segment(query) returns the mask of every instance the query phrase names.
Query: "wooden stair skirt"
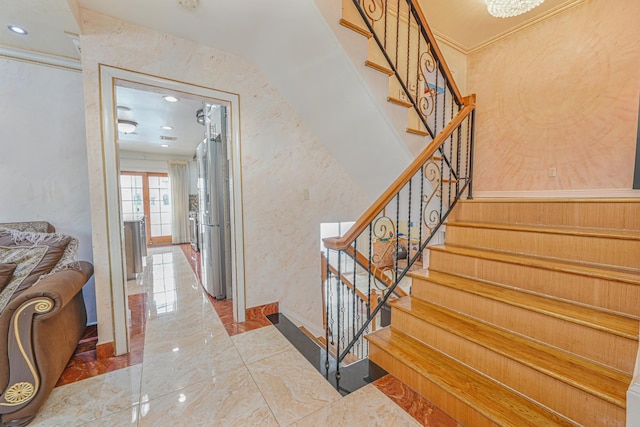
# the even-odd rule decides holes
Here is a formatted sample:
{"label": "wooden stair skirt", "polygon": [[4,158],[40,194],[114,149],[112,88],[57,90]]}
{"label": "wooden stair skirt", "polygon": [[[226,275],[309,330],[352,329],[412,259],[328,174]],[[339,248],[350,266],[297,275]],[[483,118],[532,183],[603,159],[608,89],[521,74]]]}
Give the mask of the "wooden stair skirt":
{"label": "wooden stair skirt", "polygon": [[412,294],[393,302],[391,326],[369,335],[370,359],[401,380],[466,426],[552,426],[556,425],[625,426],[626,394],[631,382],[638,353],[638,335],[640,308],[640,201],[631,199],[587,200],[480,199],[460,202],[448,218],[445,245],[431,247],[428,273],[412,273]]}

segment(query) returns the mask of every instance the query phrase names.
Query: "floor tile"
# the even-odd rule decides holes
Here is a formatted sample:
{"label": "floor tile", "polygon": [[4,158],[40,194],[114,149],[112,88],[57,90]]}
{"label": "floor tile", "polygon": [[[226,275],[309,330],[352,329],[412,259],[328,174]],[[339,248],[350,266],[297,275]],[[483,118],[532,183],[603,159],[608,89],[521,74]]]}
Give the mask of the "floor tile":
{"label": "floor tile", "polygon": [[413,390],[392,375],[386,375],[373,383],[377,388],[420,423],[426,426],[451,427],[461,427],[461,424]]}
{"label": "floor tile", "polygon": [[140,405],[140,426],[175,426],[179,425],[202,426],[279,426],[246,368],[243,367],[237,370],[166,395],[162,397],[145,402]]}
{"label": "floor tile", "polygon": [[81,381],[55,388],[30,426],[54,426],[61,425],[65,426],[80,425],[132,407],[138,403],[140,394],[140,386],[141,366],[137,365],[94,377]]}
{"label": "floor tile", "polygon": [[236,350],[230,338],[226,334],[222,334],[210,338],[207,342],[201,341],[190,346],[176,347],[177,351],[170,350],[160,353],[148,353],[143,364],[142,394],[144,398],[152,399],[197,383],[201,382],[244,366],[242,359]]}
{"label": "floor tile", "polygon": [[336,401],[293,424],[293,426],[315,426],[322,427],[331,425],[338,426],[392,426],[396,427],[405,426],[409,427],[421,425],[381,392],[374,385],[368,385]]}
{"label": "floor tile", "polygon": [[255,362],[259,360],[294,348],[284,336],[273,326],[268,326],[235,336],[231,338],[242,358],[248,364]]}
{"label": "floor tile", "polygon": [[259,388],[280,425],[288,425],[316,411],[341,397],[339,393],[309,364],[307,360],[294,349],[291,349],[248,365],[248,369]]}
{"label": "floor tile", "polygon": [[114,427],[138,426],[138,419],[139,405],[136,405],[123,411],[108,415],[100,419],[94,420],[82,425],[84,427]]}

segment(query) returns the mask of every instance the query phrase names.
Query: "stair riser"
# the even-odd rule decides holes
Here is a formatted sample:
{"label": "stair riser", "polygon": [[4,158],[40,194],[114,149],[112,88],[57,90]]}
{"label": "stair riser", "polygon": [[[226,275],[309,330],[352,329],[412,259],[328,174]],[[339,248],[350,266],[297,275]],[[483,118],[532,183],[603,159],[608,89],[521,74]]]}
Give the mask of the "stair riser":
{"label": "stair riser", "polygon": [[611,238],[568,235],[492,229],[454,226],[450,224],[447,228],[447,244],[536,255],[598,264],[632,268],[636,269],[640,268],[640,241]]}
{"label": "stair riser", "polygon": [[370,343],[369,348],[369,359],[380,366],[421,395],[428,396],[429,401],[462,424],[470,426],[487,427],[493,427],[498,425],[487,418],[475,410],[472,406],[468,405],[439,386],[407,366],[402,361],[395,358],[379,348],[374,344]]}
{"label": "stair riser", "polygon": [[449,287],[414,279],[412,286],[412,296],[457,311],[554,346],[629,373],[633,372],[638,342],[578,324],[531,311],[457,290]]}
{"label": "stair riser", "polygon": [[429,256],[429,269],[436,271],[476,278],[528,290],[547,295],[637,316],[640,315],[640,286],[628,283],[597,278],[551,270],[471,257],[439,251],[431,250]]}
{"label": "stair riser", "polygon": [[517,361],[499,354],[438,327],[401,310],[392,309],[393,327],[429,345],[500,382],[528,396],[534,400],[578,422],[587,424],[599,418],[610,422],[598,425],[611,424],[611,420],[623,421],[625,414],[624,409],[593,395],[524,365]]}
{"label": "stair riser", "polygon": [[546,203],[538,203],[534,200],[526,201],[460,201],[450,218],[459,221],[468,221],[489,222],[507,224],[534,224],[617,229],[640,230],[640,201],[629,200],[625,201],[546,201]]}
{"label": "stair riser", "polygon": [[341,18],[346,21],[351,25],[358,28],[364,32],[369,32],[369,31],[361,16],[355,6],[352,0],[342,0],[342,14]]}

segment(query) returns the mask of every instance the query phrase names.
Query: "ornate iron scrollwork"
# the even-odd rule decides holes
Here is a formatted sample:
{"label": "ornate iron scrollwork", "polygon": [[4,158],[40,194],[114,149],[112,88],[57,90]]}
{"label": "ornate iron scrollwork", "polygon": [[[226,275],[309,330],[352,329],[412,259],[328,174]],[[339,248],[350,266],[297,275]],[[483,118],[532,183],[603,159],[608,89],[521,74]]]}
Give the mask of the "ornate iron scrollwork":
{"label": "ornate iron scrollwork", "polygon": [[383,17],[385,8],[383,0],[362,0],[361,4],[364,11],[368,18],[373,22],[375,22],[379,20]]}
{"label": "ornate iron scrollwork", "polygon": [[432,233],[436,225],[439,223],[440,219],[439,209],[430,208],[431,201],[435,198],[441,198],[441,192],[440,186],[441,178],[441,167],[432,156],[424,165],[422,169],[423,176],[429,183],[433,190],[430,194],[425,194],[422,196],[424,205],[423,212],[423,225]]}
{"label": "ornate iron scrollwork", "polygon": [[431,52],[431,47],[429,43],[427,43],[426,50],[420,53],[419,60],[419,71],[418,81],[423,82],[424,90],[419,95],[418,106],[422,114],[427,117],[434,113],[435,104],[436,88],[431,88],[427,79],[427,74],[432,73],[436,70],[436,62]]}

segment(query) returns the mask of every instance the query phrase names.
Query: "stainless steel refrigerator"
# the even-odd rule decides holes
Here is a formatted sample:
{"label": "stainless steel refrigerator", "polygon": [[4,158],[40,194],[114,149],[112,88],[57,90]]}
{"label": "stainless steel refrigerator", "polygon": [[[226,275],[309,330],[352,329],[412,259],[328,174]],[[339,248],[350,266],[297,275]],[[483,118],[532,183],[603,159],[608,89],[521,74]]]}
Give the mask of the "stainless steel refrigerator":
{"label": "stainless steel refrigerator", "polygon": [[225,106],[205,104],[203,109],[204,115],[205,137],[198,147],[196,153],[198,168],[199,221],[200,235],[201,272],[203,285],[209,294],[218,299],[223,299],[231,294],[230,214],[229,193],[229,165],[227,153],[227,110]]}

